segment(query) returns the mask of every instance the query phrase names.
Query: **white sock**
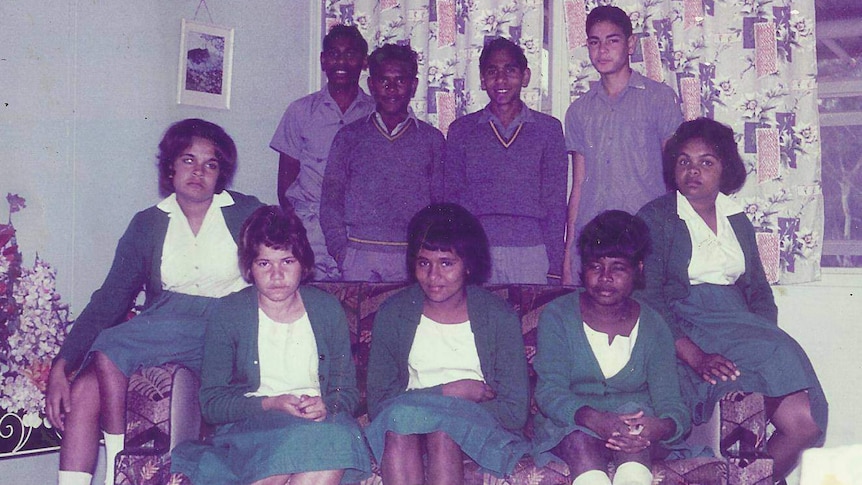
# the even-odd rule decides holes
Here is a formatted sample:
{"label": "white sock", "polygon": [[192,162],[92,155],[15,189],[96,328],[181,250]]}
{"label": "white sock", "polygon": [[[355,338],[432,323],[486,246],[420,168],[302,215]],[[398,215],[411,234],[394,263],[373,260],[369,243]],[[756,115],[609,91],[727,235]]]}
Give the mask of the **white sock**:
{"label": "white sock", "polygon": [[92,474],[84,472],[60,470],[58,478],[58,485],[91,485]]}
{"label": "white sock", "polygon": [[577,476],[572,483],[572,485],[611,485],[611,481],[606,472],[598,470],[589,470]]}
{"label": "white sock", "polygon": [[118,453],[124,449],[124,434],[110,434],[106,432],[103,432],[105,445],[106,463],[106,470],[105,485],[114,485],[114,469],[115,459]]}
{"label": "white sock", "polygon": [[613,482],[613,485],[651,485],[653,477],[649,468],[638,462],[631,461],[623,463],[617,467]]}

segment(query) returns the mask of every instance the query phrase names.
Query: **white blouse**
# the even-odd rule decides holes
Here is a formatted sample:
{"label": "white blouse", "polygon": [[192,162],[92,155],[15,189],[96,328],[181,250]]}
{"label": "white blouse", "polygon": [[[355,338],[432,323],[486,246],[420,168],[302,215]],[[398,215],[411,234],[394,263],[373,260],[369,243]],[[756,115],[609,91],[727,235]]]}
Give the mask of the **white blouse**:
{"label": "white blouse", "polygon": [[719,193],[716,200],[717,232],[713,233],[701,216],[697,214],[684,195],[677,191],[677,214],[685,222],[691,238],[692,254],[688,269],[690,285],[702,284],[731,285],[745,272],[745,263],[744,254],[727,217],[742,212],[742,207],[724,194]]}
{"label": "white blouse", "polygon": [[299,397],[303,395],[320,396],[320,386],[318,373],[319,359],[315,337],[307,313],[292,323],[282,323],[274,321],[259,309],[259,324],[258,347],[260,375],[260,386],[257,391],[247,394],[255,396],[273,396],[289,394]]}
{"label": "white blouse", "polygon": [[241,276],[238,265],[237,246],[226,224],[221,208],[235,204],[233,198],[226,190],[214,196],[197,236],[192,231],[190,225],[176,199],[176,194],[172,194],[156,206],[168,214],[169,222],[162,253],[161,274],[163,289],[178,293],[215,298],[225,296],[248,286]]}
{"label": "white blouse", "polygon": [[456,324],[441,324],[422,314],[408,358],[409,379],[407,389],[424,389],[463,379],[484,381],[474,337],[469,321]]}
{"label": "white blouse", "polygon": [[609,378],[615,375],[622,370],[629,361],[638,336],[639,324],[639,318],[628,336],[617,335],[609,345],[608,340],[608,334],[595,330],[584,322],[583,326],[588,342],[605,378]]}

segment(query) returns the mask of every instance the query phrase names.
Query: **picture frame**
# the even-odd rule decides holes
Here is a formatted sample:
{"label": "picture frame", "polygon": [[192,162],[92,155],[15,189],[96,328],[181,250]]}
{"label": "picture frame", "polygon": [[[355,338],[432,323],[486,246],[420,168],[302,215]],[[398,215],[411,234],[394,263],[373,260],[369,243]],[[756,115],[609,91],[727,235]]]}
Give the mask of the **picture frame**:
{"label": "picture frame", "polygon": [[221,109],[230,109],[230,102],[234,33],[234,29],[195,22],[182,19],[178,76],[177,103]]}

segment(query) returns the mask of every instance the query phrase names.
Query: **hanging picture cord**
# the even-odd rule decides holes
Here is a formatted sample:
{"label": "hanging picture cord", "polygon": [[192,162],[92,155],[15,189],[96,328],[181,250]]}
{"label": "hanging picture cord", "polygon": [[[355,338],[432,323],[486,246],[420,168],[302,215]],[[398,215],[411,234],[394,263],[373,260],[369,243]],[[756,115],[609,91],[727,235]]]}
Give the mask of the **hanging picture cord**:
{"label": "hanging picture cord", "polygon": [[196,9],[193,20],[195,20],[196,22],[198,14],[202,6],[203,6],[209,18],[210,24],[214,24],[212,17],[207,5],[206,0],[200,0],[200,1]]}

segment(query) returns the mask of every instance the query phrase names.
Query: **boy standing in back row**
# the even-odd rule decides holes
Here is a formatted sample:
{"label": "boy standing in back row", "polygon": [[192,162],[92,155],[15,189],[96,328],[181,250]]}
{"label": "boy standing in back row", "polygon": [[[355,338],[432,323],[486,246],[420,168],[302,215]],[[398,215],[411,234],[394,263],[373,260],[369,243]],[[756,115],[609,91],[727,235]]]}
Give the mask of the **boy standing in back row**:
{"label": "boy standing in back row", "polygon": [[579,259],[573,246],[582,227],[600,213],[611,208],[636,213],[641,206],[666,192],[662,174],[662,145],[683,121],[677,96],[669,86],[650,80],[630,68],[629,56],[634,53],[637,41],[628,15],[618,7],[598,6],[589,13],[586,20],[587,44],[591,62],[600,75],[600,81],[591,84],[590,90],[572,103],[565,117],[566,144],[573,157],[573,185],[569,201],[566,231],[566,254],[563,277],[563,284],[578,284]]}
{"label": "boy standing in back row", "polygon": [[328,255],[319,222],[322,181],[331,144],[338,130],[347,124],[366,116],[374,110],[374,99],[359,88],[359,81],[362,70],[366,67],[368,45],[356,26],[335,25],[324,38],[320,61],[321,67],[327,78],[327,84],[319,91],[294,101],[288,106],[269,146],[279,152],[278,185],[278,199],[282,208],[292,207],[305,226],[308,238],[315,255],[315,280],[336,280],[340,277],[335,261]]}
{"label": "boy standing in back row", "polygon": [[418,85],[417,54],[408,46],[387,44],[373,51],[368,60],[369,70],[368,87],[376,102],[375,112],[344,127],[334,139],[324,177],[321,202],[321,224],[329,254],[333,256],[347,281],[406,281],[408,277],[406,266],[407,226],[414,214],[430,203],[440,201],[442,193],[442,164],[445,141],[440,131],[417,118],[409,106]]}
{"label": "boy standing in back row", "polygon": [[451,124],[448,132],[445,186],[447,200],[458,202],[478,217],[488,235],[492,260],[492,273],[489,283],[559,283],[562,269],[565,225],[567,161],[562,126],[558,120],[528,108],[520,98],[521,89],[529,84],[530,72],[522,48],[507,39],[499,38],[488,43],[482,50],[479,64],[482,88],[489,96],[489,103],[484,109],[460,118]]}

